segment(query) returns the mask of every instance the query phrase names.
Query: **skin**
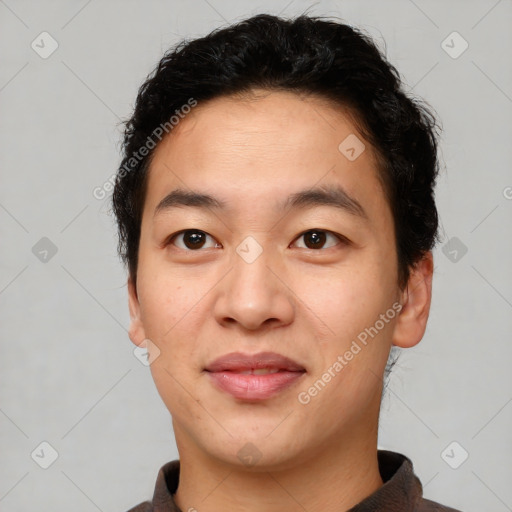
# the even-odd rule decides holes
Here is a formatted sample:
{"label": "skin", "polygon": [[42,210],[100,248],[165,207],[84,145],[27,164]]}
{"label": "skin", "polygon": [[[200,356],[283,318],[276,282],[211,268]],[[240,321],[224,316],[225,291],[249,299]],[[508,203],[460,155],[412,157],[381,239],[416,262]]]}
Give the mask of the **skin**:
{"label": "skin", "polygon": [[[328,511],[348,510],[382,485],[377,462],[377,433],[383,374],[391,346],[409,347],[419,343],[424,333],[431,300],[432,256],[430,252],[413,268],[406,288],[399,288],[393,219],[379,178],[375,155],[369,144],[357,160],[349,161],[337,148],[350,133],[362,138],[348,113],[317,97],[302,97],[290,92],[253,91],[250,95],[213,99],[194,108],[156,149],[151,165],[142,222],[137,281],[129,280],[130,338],[137,346],[150,339],[151,372],[158,390],[171,415],[181,463],[179,486],[174,498],[183,511],[259,510]],[[213,386],[203,368],[217,357],[235,351],[251,354],[272,350],[299,362],[307,371],[296,384],[260,403],[238,400]],[[403,309],[307,404],[299,403],[297,394],[311,387],[363,331],[397,302]],[[291,194],[318,186],[340,186],[364,208],[364,217],[333,206],[311,206],[279,211],[277,206]],[[178,188],[212,195],[228,204],[224,210],[179,206],[154,215],[155,207],[168,193]],[[248,235],[256,239],[263,252],[253,263],[247,263],[235,250]],[[188,237],[171,235],[190,228],[209,234],[202,249],[187,249]],[[315,229],[330,233],[321,248],[309,248],[304,232]],[[236,454],[245,446],[261,458],[248,467]]]}

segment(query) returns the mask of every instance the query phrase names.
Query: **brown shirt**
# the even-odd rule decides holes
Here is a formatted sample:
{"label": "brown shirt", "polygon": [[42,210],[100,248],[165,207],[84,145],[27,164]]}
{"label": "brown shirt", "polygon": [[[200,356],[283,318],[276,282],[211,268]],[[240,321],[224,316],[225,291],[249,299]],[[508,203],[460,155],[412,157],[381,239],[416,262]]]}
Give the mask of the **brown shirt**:
{"label": "brown shirt", "polygon": [[[452,508],[446,507],[422,497],[422,485],[414,473],[412,463],[408,458],[398,453],[379,449],[378,456],[379,470],[384,483],[379,489],[352,508],[348,512],[461,512]],[[145,501],[127,512],[182,512],[174,502],[173,495],[177,490],[179,479],[179,460],[175,460],[164,465],[159,471],[152,501]]]}

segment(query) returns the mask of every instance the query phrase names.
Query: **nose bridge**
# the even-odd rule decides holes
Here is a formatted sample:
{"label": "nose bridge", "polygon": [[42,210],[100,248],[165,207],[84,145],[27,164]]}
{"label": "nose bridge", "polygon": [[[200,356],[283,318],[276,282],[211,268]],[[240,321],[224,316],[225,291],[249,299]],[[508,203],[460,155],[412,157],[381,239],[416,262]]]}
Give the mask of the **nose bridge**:
{"label": "nose bridge", "polygon": [[252,237],[247,237],[236,249],[233,259],[233,266],[224,283],[223,293],[219,297],[214,311],[219,322],[236,322],[248,329],[256,329],[266,322],[272,320],[277,323],[287,324],[291,322],[294,309],[289,296],[286,292],[286,288],[275,275],[276,270],[272,269],[276,262],[270,248],[265,249]]}
{"label": "nose bridge", "polygon": [[275,285],[271,282],[273,275],[269,268],[272,264],[270,256],[270,251],[267,249],[264,254],[263,247],[259,253],[254,248],[241,245],[237,249],[237,254],[234,260],[233,269],[231,273],[231,279],[234,287],[232,291],[236,291],[240,296],[246,295],[246,291],[250,296],[252,292],[262,293],[265,295],[270,295],[270,289]]}

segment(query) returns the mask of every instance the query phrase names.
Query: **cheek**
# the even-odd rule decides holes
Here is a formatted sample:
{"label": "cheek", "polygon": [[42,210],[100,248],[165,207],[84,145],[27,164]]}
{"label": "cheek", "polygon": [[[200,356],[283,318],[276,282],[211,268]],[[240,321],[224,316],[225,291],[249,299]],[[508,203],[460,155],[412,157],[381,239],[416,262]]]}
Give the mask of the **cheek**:
{"label": "cheek", "polygon": [[371,326],[392,306],[395,295],[394,273],[370,261],[360,261],[358,265],[348,265],[331,272],[298,277],[295,283],[294,290],[304,303],[304,312],[309,311],[318,331],[327,333],[322,338],[326,344],[331,344],[334,350],[340,350],[358,336],[361,331]]}
{"label": "cheek", "polygon": [[190,275],[182,275],[159,258],[152,258],[140,264],[140,278],[138,286],[139,292],[139,300],[141,307],[141,315],[149,337],[149,333],[158,338],[165,338],[166,333],[170,332],[184,319],[193,313],[194,305],[204,296],[206,284],[199,279],[190,279]]}
{"label": "cheek", "polygon": [[168,409],[176,413],[180,411],[193,421],[199,413],[191,397],[196,396],[195,389],[196,382],[189,377],[199,372],[200,348],[197,342],[199,338],[199,327],[203,321],[199,317],[199,308],[203,303],[205,282],[191,281],[162,271],[161,273],[153,266],[155,279],[147,279],[141,290],[140,298],[141,304],[141,315],[146,334],[158,347],[160,351],[158,358],[151,364],[150,368],[157,390]]}
{"label": "cheek", "polygon": [[[201,309],[204,305],[205,296],[208,290],[208,283],[204,280],[191,280],[164,272],[160,272],[154,267],[153,279],[146,274],[141,276],[141,285],[139,293],[139,298],[141,306],[141,317],[145,330],[146,336],[158,346],[160,353],[158,360],[152,366],[164,368],[176,375],[191,367],[190,362],[198,363],[197,350],[197,343],[199,327],[205,321],[199,317]],[[162,378],[167,379],[165,373]]]}

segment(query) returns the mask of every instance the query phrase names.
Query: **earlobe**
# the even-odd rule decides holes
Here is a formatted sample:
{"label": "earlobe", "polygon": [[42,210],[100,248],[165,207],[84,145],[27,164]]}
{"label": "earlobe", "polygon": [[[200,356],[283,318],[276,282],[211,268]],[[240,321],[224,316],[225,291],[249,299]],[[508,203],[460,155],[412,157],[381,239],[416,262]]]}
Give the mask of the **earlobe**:
{"label": "earlobe", "polygon": [[432,254],[429,250],[424,256],[410,271],[410,276],[406,287],[402,294],[402,307],[396,323],[392,339],[393,345],[404,348],[408,348],[416,345],[422,338],[425,331],[430,309],[432,292],[433,260]]}
{"label": "earlobe", "polygon": [[139,301],[135,283],[130,276],[127,283],[128,291],[128,297],[130,318],[129,337],[134,344],[138,346],[146,339],[145,332],[141,318]]}

